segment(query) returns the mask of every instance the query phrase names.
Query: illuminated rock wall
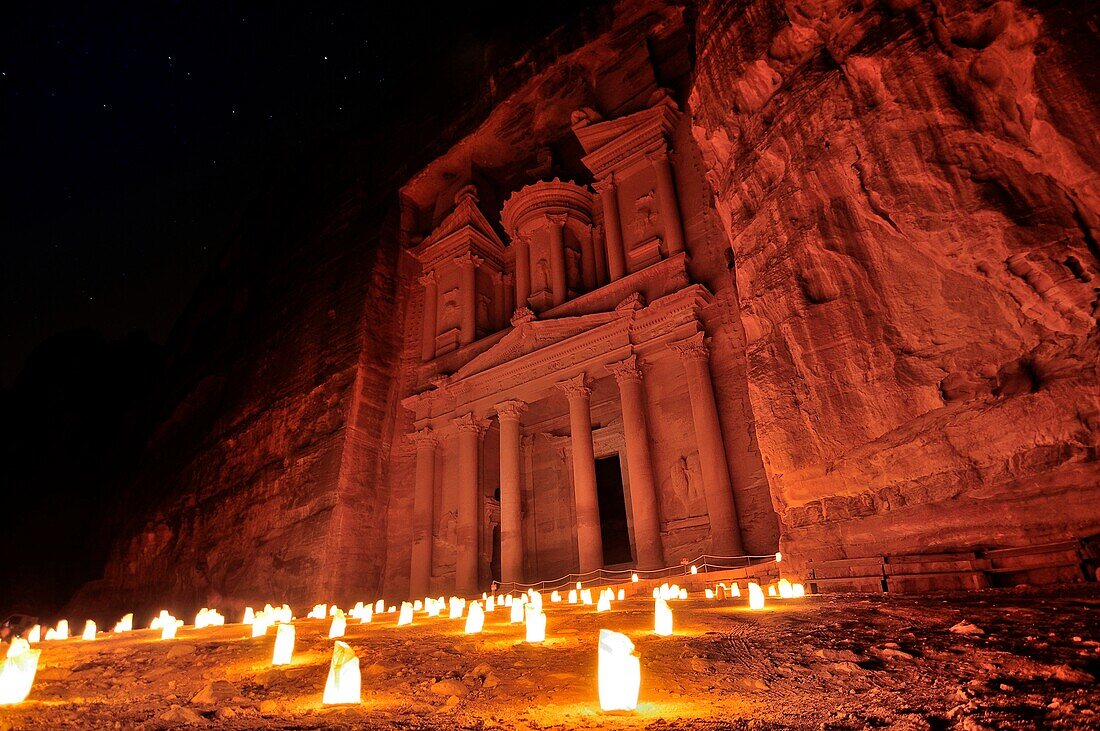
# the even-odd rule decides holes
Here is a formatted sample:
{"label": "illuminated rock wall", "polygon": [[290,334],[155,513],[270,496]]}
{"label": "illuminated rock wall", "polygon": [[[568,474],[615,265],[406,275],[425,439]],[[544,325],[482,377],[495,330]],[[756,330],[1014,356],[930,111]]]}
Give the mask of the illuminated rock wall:
{"label": "illuminated rock wall", "polygon": [[[134,486],[134,505],[146,516],[121,538],[102,581],[87,587],[77,602],[121,605],[172,598],[219,606],[266,599],[299,602],[366,599],[380,589],[395,598],[407,592],[414,474],[411,416],[401,405],[420,362],[419,264],[402,251],[411,229],[394,191],[414,186],[428,231],[447,211],[458,188],[474,178],[487,216],[500,209],[504,195],[530,182],[544,144],[571,146],[570,113],[589,105],[611,118],[645,107],[660,88],[669,88],[684,115],[671,137],[691,277],[716,295],[707,317],[714,380],[743,538],[749,552],[773,551],[781,528],[784,549],[797,559],[1028,543],[1099,531],[1095,318],[1098,245],[1096,49],[1084,23],[1045,5],[932,3],[910,0],[870,3],[705,0],[689,8],[642,0],[599,9],[500,71],[468,107],[439,114],[462,122],[428,134],[439,148],[421,160],[388,160],[393,184],[355,193],[307,190],[292,191],[246,221],[246,235],[203,289],[175,335],[175,405],[159,429]],[[691,488],[692,459],[676,443],[689,421],[680,373],[658,370],[648,376],[655,473],[670,512],[692,510],[666,495]],[[665,539],[669,557],[706,549],[705,535],[686,525]],[[444,524],[434,545],[442,573],[433,588],[445,592],[455,555]],[[560,532],[569,510],[527,516],[532,530]],[[541,475],[561,474],[545,460],[530,467]],[[433,164],[410,182],[408,170]]]}
{"label": "illuminated rock wall", "polygon": [[713,1],[700,6],[696,78],[690,101],[698,140],[732,245],[747,345],[751,402],[771,490],[782,521],[784,549],[799,557],[825,558],[1038,542],[1100,531],[1097,455],[1097,242],[1100,189],[1097,177],[1097,46],[1079,18],[1050,4],[901,1],[786,3]]}

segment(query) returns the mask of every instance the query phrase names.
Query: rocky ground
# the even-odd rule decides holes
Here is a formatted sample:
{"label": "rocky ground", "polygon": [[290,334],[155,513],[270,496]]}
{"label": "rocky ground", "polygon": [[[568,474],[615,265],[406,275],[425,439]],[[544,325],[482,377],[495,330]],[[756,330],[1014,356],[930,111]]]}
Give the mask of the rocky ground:
{"label": "rocky ground", "polygon": [[[751,612],[742,604],[696,598],[674,603],[676,631],[673,637],[652,636],[652,601],[640,598],[615,603],[611,613],[596,614],[592,608],[547,603],[548,640],[542,647],[523,644],[522,625],[508,625],[506,612],[490,613],[482,636],[464,636],[460,620],[418,618],[413,627],[395,627],[396,615],[384,615],[368,626],[351,622],[346,638],[361,659],[364,701],[359,707],[327,708],[320,703],[332,646],[324,620],[296,621],[298,638],[293,664],[277,670],[269,664],[275,634],[252,640],[241,624],[202,630],[182,629],[177,640],[162,641],[150,630],[119,637],[44,643],[39,673],[29,699],[19,706],[0,708],[0,729],[174,728],[186,725],[227,728],[488,729],[645,728],[649,729],[798,728],[992,729],[997,728],[1100,728],[1100,587],[1076,584],[1051,590],[1034,588],[921,596],[829,595],[775,603],[764,612]],[[637,712],[608,715],[599,711],[595,681],[597,633],[602,626],[630,634],[642,659],[642,692]]]}

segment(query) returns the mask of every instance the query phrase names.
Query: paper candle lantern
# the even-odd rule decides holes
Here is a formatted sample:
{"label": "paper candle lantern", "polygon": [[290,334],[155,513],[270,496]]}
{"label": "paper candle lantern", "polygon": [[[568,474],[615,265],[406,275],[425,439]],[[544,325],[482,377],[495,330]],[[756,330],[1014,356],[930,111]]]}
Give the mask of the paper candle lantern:
{"label": "paper candle lantern", "polygon": [[733,583],[731,587],[731,596],[736,598],[741,596],[741,592],[738,583]]}
{"label": "paper candle lantern", "polygon": [[82,635],[82,640],[94,640],[96,637],[96,626],[95,622],[91,620],[87,620]]}
{"label": "paper candle lantern", "polygon": [[[373,611],[372,607],[368,605],[369,606],[365,606],[360,616],[360,620],[361,624],[370,623],[372,620],[373,615]],[[438,615],[438,611],[437,609],[436,615]]]}
{"label": "paper candle lantern", "polygon": [[323,703],[328,705],[337,704],[357,704],[361,702],[360,688],[361,682],[359,661],[354,652],[349,645],[341,641],[336,641],[334,647],[330,668],[323,696]]}
{"label": "paper candle lantern", "polygon": [[510,613],[510,622],[515,623],[524,622],[524,604],[518,601],[514,601],[511,606]]}
{"label": "paper candle lantern", "polygon": [[598,656],[598,689],[601,709],[605,711],[624,710],[632,710],[636,709],[640,686],[640,659],[633,654],[634,645],[625,635],[605,629],[600,629]]}
{"label": "paper candle lantern", "polygon": [[639,580],[639,575],[636,573],[632,573],[631,580],[633,583],[637,583]]}
{"label": "paper candle lantern", "polygon": [[593,601],[592,597],[591,590],[586,588],[581,591],[581,602],[585,605],[592,605]]}
{"label": "paper candle lantern", "polygon": [[402,626],[411,624],[413,620],[413,605],[407,602],[403,602],[401,608],[397,624],[398,626]]}
{"label": "paper candle lantern", "polygon": [[698,569],[695,565],[691,565],[690,568],[690,572],[692,575],[696,575],[698,573]]}
{"label": "paper candle lantern", "polygon": [[773,598],[777,596],[777,593],[775,585],[769,585],[767,591],[768,596]]}
{"label": "paper candle lantern", "polygon": [[342,611],[338,610],[337,612],[332,618],[330,625],[328,637],[331,639],[339,638],[344,636],[346,629],[346,616]]}
{"label": "paper candle lantern", "polygon": [[272,665],[285,665],[290,663],[292,658],[295,640],[295,627],[291,624],[280,624],[277,629],[276,637],[272,660]]}
{"label": "paper candle lantern", "polygon": [[708,599],[713,599],[715,595],[713,590],[709,588],[706,588],[704,594],[705,592],[705,598]]}
{"label": "paper candle lantern", "polygon": [[170,614],[167,619],[163,624],[161,628],[161,640],[175,639],[177,630],[183,625],[183,620],[178,620]]}
{"label": "paper candle lantern", "polygon": [[790,581],[784,578],[781,578],[778,583],[778,592],[780,597],[786,599],[793,598],[794,594],[792,585]]}
{"label": "paper candle lantern", "polygon": [[495,604],[496,606],[495,596],[492,595],[487,598],[485,603],[484,612],[491,612],[495,611]]}
{"label": "paper candle lantern", "polygon": [[672,611],[666,600],[659,597],[654,600],[654,633],[661,636],[670,636],[673,631],[673,624]]}
{"label": "paper candle lantern", "polygon": [[14,638],[8,650],[6,658],[0,665],[0,705],[6,705],[20,703],[28,696],[33,683],[41,650],[31,649],[28,642],[19,638]]}
{"label": "paper candle lantern", "polygon": [[69,635],[69,626],[66,618],[58,621],[55,631],[55,639],[60,640],[68,639]]}
{"label": "paper candle lantern", "polygon": [[617,593],[617,600],[622,602],[625,598],[625,590],[620,588]]}
{"label": "paper candle lantern", "polygon": [[578,604],[578,591],[575,589],[570,589],[568,596],[568,603],[573,604]]}
{"label": "paper candle lantern", "polygon": [[561,599],[560,593],[556,590],[551,593],[551,603],[560,603]]}
{"label": "paper candle lantern", "polygon": [[545,640],[546,616],[539,608],[533,605],[529,605],[525,610],[526,630],[526,642],[531,643],[540,643]]}
{"label": "paper candle lantern", "polygon": [[114,632],[119,633],[130,632],[133,628],[133,613],[127,613],[114,625]]}
{"label": "paper candle lantern", "polygon": [[250,625],[254,622],[255,616],[255,612],[251,606],[247,606],[244,612],[242,623],[246,625]]}
{"label": "paper candle lantern", "polygon": [[751,610],[759,610],[764,608],[765,604],[764,594],[760,586],[754,582],[750,582],[748,585],[749,595],[749,605]]}
{"label": "paper candle lantern", "polygon": [[384,613],[385,609],[385,605],[384,600],[380,599],[374,605],[374,614],[380,614]]}
{"label": "paper candle lantern", "polygon": [[251,626],[251,637],[255,638],[256,637],[265,636],[271,623],[267,615],[261,611],[261,613],[257,614]]}
{"label": "paper candle lantern", "polygon": [[453,596],[449,599],[449,617],[453,619],[462,618],[465,607],[465,601]]}
{"label": "paper candle lantern", "polygon": [[611,606],[609,597],[607,592],[601,592],[596,607],[597,612],[609,611]]}
{"label": "paper candle lantern", "polygon": [[803,584],[799,583],[795,583],[792,587],[792,594],[793,598],[801,598],[805,596],[805,589]]}
{"label": "paper candle lantern", "polygon": [[474,601],[470,604],[466,620],[464,632],[467,634],[474,634],[482,632],[484,624],[484,612],[479,602]]}
{"label": "paper candle lantern", "polygon": [[41,626],[37,624],[31,628],[28,634],[27,639],[28,643],[32,644],[37,643],[41,641]]}
{"label": "paper candle lantern", "polygon": [[423,604],[421,600],[415,600],[412,605],[412,611],[421,611],[423,607]]}

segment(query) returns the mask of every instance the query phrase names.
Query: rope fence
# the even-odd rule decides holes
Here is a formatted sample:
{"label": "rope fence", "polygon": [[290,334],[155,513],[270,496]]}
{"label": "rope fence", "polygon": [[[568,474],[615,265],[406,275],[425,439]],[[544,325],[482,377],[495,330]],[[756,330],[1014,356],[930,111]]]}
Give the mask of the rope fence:
{"label": "rope fence", "polygon": [[749,568],[775,562],[776,554],[762,555],[722,556],[703,554],[693,560],[674,565],[652,570],[620,569],[598,569],[583,573],[571,573],[558,578],[530,583],[516,582],[499,582],[497,591],[505,593],[533,589],[540,591],[551,591],[569,588],[580,582],[585,585],[598,587],[621,583],[630,582],[633,574],[638,574],[640,580],[665,579],[690,575],[694,565],[698,574],[720,571]]}

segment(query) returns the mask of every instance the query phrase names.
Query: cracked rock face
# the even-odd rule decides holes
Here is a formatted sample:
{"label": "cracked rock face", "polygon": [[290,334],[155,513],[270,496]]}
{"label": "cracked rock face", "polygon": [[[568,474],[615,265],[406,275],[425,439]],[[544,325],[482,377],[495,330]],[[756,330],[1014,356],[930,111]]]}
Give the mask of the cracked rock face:
{"label": "cracked rock face", "polygon": [[698,68],[690,102],[695,132],[732,246],[748,350],[750,394],[758,436],[787,550],[797,557],[826,558],[1040,541],[1100,531],[1097,462],[1097,299],[1100,209],[1096,50],[1078,18],[1046,3],[893,0],[883,3],[716,1],[702,3],[697,26]]}

